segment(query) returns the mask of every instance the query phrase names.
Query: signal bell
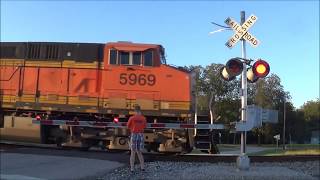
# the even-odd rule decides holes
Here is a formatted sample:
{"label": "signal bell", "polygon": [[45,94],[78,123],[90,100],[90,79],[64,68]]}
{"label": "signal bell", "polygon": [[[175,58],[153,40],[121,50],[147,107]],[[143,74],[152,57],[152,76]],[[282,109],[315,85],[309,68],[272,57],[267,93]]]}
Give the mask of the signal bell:
{"label": "signal bell", "polygon": [[231,58],[226,64],[226,66],[222,67],[220,71],[220,73],[223,79],[227,81],[231,81],[232,80],[237,76],[243,71],[243,64],[240,60],[236,58]]}

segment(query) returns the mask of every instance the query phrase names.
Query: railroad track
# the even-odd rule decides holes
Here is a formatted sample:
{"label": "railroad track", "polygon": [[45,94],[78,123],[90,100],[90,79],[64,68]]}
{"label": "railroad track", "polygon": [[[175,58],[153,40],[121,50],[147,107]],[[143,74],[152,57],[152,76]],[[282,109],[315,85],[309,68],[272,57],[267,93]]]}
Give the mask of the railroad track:
{"label": "railroad track", "polygon": [[[174,155],[170,156],[166,155],[160,156],[162,155],[157,155],[150,157],[150,161],[162,161],[193,162],[209,162],[214,163],[221,162],[232,163],[236,162],[238,155],[224,155],[220,154],[214,155],[207,154],[203,155],[192,154],[193,155]],[[284,156],[249,156],[250,160],[250,162],[295,162],[316,161],[320,161],[320,155],[288,155]],[[146,157],[150,156],[147,153]]]}
{"label": "railroad track", "polygon": [[[161,161],[187,162],[203,162],[216,163],[220,162],[231,163],[235,163],[238,155],[234,154],[235,155],[213,154],[183,154],[185,155],[177,154],[170,154],[148,153],[144,153],[144,157],[146,162]],[[286,155],[284,156],[249,156],[251,162],[295,162],[316,161],[320,161],[320,155]],[[30,144],[31,143],[24,143],[6,142],[0,141],[0,150],[4,151],[5,150],[24,148],[50,149],[55,150],[70,150],[69,153],[74,152],[82,152],[84,151],[76,148],[60,148],[53,145],[38,144],[34,143]],[[129,151],[120,151],[92,149],[87,152],[88,156],[92,157],[92,153],[113,153],[126,154],[124,158],[129,157]]]}

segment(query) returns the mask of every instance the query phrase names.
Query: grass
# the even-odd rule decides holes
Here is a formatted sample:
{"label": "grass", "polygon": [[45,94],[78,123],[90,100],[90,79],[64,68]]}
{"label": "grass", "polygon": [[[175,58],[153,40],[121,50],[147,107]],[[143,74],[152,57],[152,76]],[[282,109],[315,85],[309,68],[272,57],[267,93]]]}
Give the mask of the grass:
{"label": "grass", "polygon": [[320,155],[320,149],[316,149],[312,148],[311,149],[307,148],[308,149],[285,149],[287,150],[279,149],[272,149],[258,152],[254,153],[250,153],[247,155],[256,156],[269,156],[286,155]]}
{"label": "grass", "polygon": [[309,148],[316,149],[320,149],[320,144],[288,144],[287,146],[291,148]]}
{"label": "grass", "polygon": [[[268,156],[287,155],[320,155],[320,145],[318,144],[287,144],[286,146],[286,150],[282,150],[282,144],[279,144],[279,148],[278,146],[277,148],[275,144],[265,144],[267,145],[263,145],[259,146],[260,147],[264,147],[268,149],[261,151],[252,153],[248,153],[249,156]],[[235,148],[239,148],[239,144],[233,145],[235,144],[218,144],[218,148],[222,150],[231,150]],[[248,146],[257,146],[259,145],[255,145],[249,144]]]}

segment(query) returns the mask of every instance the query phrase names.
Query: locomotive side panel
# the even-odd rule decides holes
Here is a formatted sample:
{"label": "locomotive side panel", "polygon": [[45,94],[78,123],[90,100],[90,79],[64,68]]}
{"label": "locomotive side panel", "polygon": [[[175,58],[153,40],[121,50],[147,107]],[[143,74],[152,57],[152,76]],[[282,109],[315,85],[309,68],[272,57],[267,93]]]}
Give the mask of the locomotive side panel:
{"label": "locomotive side panel", "polygon": [[[63,110],[75,112],[97,112],[113,114],[113,109],[122,110],[122,114],[130,114],[135,104],[140,104],[147,115],[158,116],[186,116],[190,110],[190,83],[189,74],[167,65],[163,64],[163,50],[160,45],[125,43],[109,43],[105,46],[97,44],[75,43],[25,43],[25,57],[27,58],[22,61],[25,66],[20,67],[11,80],[6,82],[1,81],[3,92],[8,94],[7,101],[17,100],[19,109],[30,109],[30,103],[34,105],[32,108],[40,110]],[[11,62],[11,66],[1,66],[1,75],[7,77],[13,72],[14,68],[12,59],[8,61],[1,59],[1,63],[7,62]],[[102,61],[102,50],[104,46],[104,61]],[[116,61],[112,63],[112,56],[116,56]],[[20,52],[20,55],[13,58],[22,57]]]}
{"label": "locomotive side panel", "polygon": [[180,71],[172,67],[163,64],[157,73],[160,75],[161,73],[161,82],[161,107],[162,109],[166,109],[168,111],[176,110],[181,112],[185,114],[189,112],[191,107],[190,106],[191,102],[190,93],[190,76],[188,73]]}
{"label": "locomotive side panel", "polygon": [[69,90],[68,94],[69,98],[69,104],[72,105],[81,105],[94,106],[98,106],[98,100],[99,92],[97,88],[99,82],[98,81],[98,70],[94,69],[70,69],[69,80]]}
{"label": "locomotive side panel", "polygon": [[1,95],[0,97],[2,97],[0,100],[1,101],[3,102],[3,107],[14,107],[14,104],[16,100],[16,96],[18,93],[20,73],[20,69],[16,69],[18,68],[14,66],[1,66],[0,69],[0,85],[1,89],[0,91]]}
{"label": "locomotive side panel", "polygon": [[66,93],[65,93],[67,89],[67,81],[64,81],[65,73],[62,68],[42,68],[40,69],[39,78],[39,89],[38,87],[39,93],[39,100],[38,102],[42,104],[66,104]]}
{"label": "locomotive side panel", "polygon": [[[169,116],[173,117],[178,116],[189,116],[191,100],[190,93],[190,81],[189,74],[172,67],[162,64],[166,62],[163,58],[164,54],[163,49],[160,45],[136,44],[132,43],[109,43],[105,46],[104,55],[104,69],[102,77],[102,90],[101,94],[105,102],[103,107],[111,108],[132,110],[135,104],[139,104],[146,115],[161,116]],[[115,98],[118,103],[113,103]]]}
{"label": "locomotive side panel", "polygon": [[[27,103],[35,103],[35,100],[38,86],[38,74],[40,71],[40,69],[35,67],[24,67],[23,69],[22,67],[21,86],[21,93],[17,101],[19,101]],[[30,107],[25,107],[28,108]]]}
{"label": "locomotive side panel", "polygon": [[15,105],[16,97],[18,94],[19,85],[19,81],[21,74],[21,68],[24,64],[23,60],[25,56],[25,43],[13,42],[1,42],[0,65],[0,100],[2,103],[2,107],[7,108],[15,108]]}
{"label": "locomotive side panel", "polygon": [[156,111],[159,110],[159,106],[160,94],[158,86],[156,82],[156,74],[151,71],[154,68],[147,68],[136,66],[132,66],[128,67],[124,66],[109,66],[103,72],[102,78],[102,82],[103,82],[101,95],[106,102],[105,108],[117,108],[115,109],[123,108],[127,110],[133,110],[135,104],[139,104],[141,106],[142,110],[146,110],[151,112],[145,112],[152,114],[151,111],[154,111],[153,113],[157,113]]}

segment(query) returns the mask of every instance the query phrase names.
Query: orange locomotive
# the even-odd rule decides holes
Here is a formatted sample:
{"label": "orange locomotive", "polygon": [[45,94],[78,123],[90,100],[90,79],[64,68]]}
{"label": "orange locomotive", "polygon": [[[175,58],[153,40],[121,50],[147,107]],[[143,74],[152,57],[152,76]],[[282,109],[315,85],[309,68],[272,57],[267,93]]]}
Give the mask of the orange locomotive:
{"label": "orange locomotive", "polygon": [[[4,128],[1,129],[2,136],[9,138],[21,136],[26,136],[15,129],[6,124],[22,116],[31,116],[40,115],[44,118],[78,120],[112,121],[118,117],[125,122],[133,111],[135,104],[140,105],[143,113],[147,118],[147,122],[190,122],[194,103],[193,89],[194,81],[193,74],[166,64],[164,49],[161,45],[147,44],[140,44],[128,42],[119,42],[103,44],[85,43],[16,42],[1,42],[0,72],[1,108],[5,116],[12,115],[2,119]],[[88,127],[75,128],[54,126],[42,126],[38,131],[41,141],[45,143],[54,142],[58,144],[76,144],[82,147],[88,147],[98,144],[111,149],[128,149],[127,138],[128,133],[126,129],[103,128],[103,129]],[[148,150],[178,152],[189,150],[192,146],[192,130],[170,130],[146,130],[145,134]],[[29,131],[28,127],[21,124],[20,128]]]}

